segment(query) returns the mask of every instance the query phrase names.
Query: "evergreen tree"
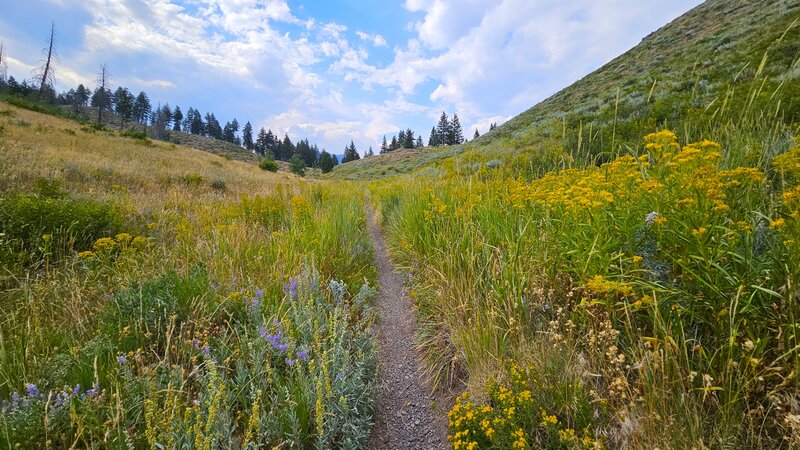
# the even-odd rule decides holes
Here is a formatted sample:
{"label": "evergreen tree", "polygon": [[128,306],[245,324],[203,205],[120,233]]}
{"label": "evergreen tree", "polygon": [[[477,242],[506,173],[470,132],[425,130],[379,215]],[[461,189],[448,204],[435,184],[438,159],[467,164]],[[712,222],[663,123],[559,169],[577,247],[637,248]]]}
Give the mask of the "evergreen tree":
{"label": "evergreen tree", "polygon": [[120,120],[120,129],[122,129],[124,125],[124,121],[131,118],[134,113],[134,98],[127,88],[118,87],[113,96],[112,101],[114,105],[115,112],[118,116]]}
{"label": "evergreen tree", "polygon": [[143,125],[147,123],[151,110],[151,104],[149,99],[147,95],[144,91],[140,91],[136,98],[134,102],[133,109],[134,120],[138,123]]}
{"label": "evergreen tree", "polygon": [[415,141],[414,134],[414,133],[410,128],[406,130],[405,135],[405,139],[401,141],[403,147],[406,148],[414,148]]}
{"label": "evergreen tree", "polygon": [[90,97],[90,91],[81,84],[80,83],[76,89],[75,94],[73,98],[73,108],[76,113],[79,111],[80,107],[86,106]]}
{"label": "evergreen tree", "polygon": [[447,114],[443,111],[439,121],[436,128],[436,133],[437,137],[436,141],[438,146],[446,145],[450,145],[449,140],[451,133],[451,125],[448,118]]}
{"label": "evergreen tree", "polygon": [[266,134],[265,147],[265,151],[273,155],[277,155],[280,149],[281,142],[277,135],[272,132],[269,128]]}
{"label": "evergreen tree", "polygon": [[491,123],[490,126],[489,131],[491,131],[495,129],[496,127],[497,129],[497,124],[495,123]]}
{"label": "evergreen tree", "polygon": [[290,164],[290,171],[300,176],[305,176],[305,170],[306,166],[303,160],[299,154],[295,153],[289,160]]}
{"label": "evergreen tree", "polygon": [[111,93],[106,89],[101,86],[96,88],[92,96],[91,101],[91,106],[94,108],[98,108],[98,124],[102,117],[102,111],[107,110],[111,108]]}
{"label": "evergreen tree", "polygon": [[175,109],[173,113],[173,131],[181,131],[181,125],[183,122],[183,114],[179,106],[176,105]]}
{"label": "evergreen tree", "polygon": [[[266,156],[268,150],[267,141],[268,138],[267,133],[263,127],[262,127],[259,132],[257,136],[256,140],[254,144],[254,149],[255,153],[262,156]],[[272,155],[274,159],[274,152]]]}
{"label": "evergreen tree", "polygon": [[236,136],[235,135],[233,131],[233,127],[232,123],[229,121],[223,126],[222,139],[223,140],[230,143],[235,143]]}
{"label": "evergreen tree", "polygon": [[396,136],[393,136],[391,143],[389,147],[389,151],[393,151],[399,148],[398,144],[398,140]]}
{"label": "evergreen tree", "polygon": [[242,137],[242,141],[244,148],[249,151],[254,152],[255,146],[253,139],[253,129],[251,124],[248,120],[243,128]]}
{"label": "evergreen tree", "polygon": [[473,139],[477,138],[481,135],[480,134],[477,128],[476,127],[473,137]]}
{"label": "evergreen tree", "polygon": [[219,140],[223,140],[223,131],[222,127],[218,121],[213,113],[206,113],[205,117],[206,129],[206,135]]}
{"label": "evergreen tree", "polygon": [[435,147],[439,145],[438,136],[435,125],[431,131],[428,143],[429,148],[430,147]]}
{"label": "evergreen tree", "polygon": [[294,155],[296,149],[294,145],[289,137],[287,132],[283,140],[280,144],[277,152],[276,153],[276,159],[287,161]]}
{"label": "evergreen tree", "polygon": [[331,155],[334,165],[335,166],[341,165],[337,155],[333,154]]}
{"label": "evergreen tree", "polygon": [[387,142],[386,137],[384,134],[380,150],[380,154],[383,154],[389,151],[388,143]]}
{"label": "evergreen tree", "polygon": [[334,159],[329,152],[323,150],[320,154],[319,161],[319,167],[323,173],[329,173],[335,166]]}
{"label": "evergreen tree", "polygon": [[454,113],[453,118],[450,124],[448,139],[448,145],[455,145],[462,144],[464,141],[463,131],[457,114]]}
{"label": "evergreen tree", "polygon": [[163,106],[161,110],[162,114],[162,119],[164,123],[165,130],[168,130],[172,121],[172,110],[167,103]]}
{"label": "evergreen tree", "polygon": [[352,161],[359,160],[360,156],[355,146],[353,141],[351,139],[351,144],[345,148],[342,163],[346,163]]}
{"label": "evergreen tree", "polygon": [[397,138],[397,145],[394,149],[405,147],[406,139],[406,134],[404,130],[401,130],[398,135]]}
{"label": "evergreen tree", "polygon": [[374,153],[372,147],[370,146],[368,150],[365,154],[365,157],[369,157],[374,156]]}
{"label": "evergreen tree", "polygon": [[420,148],[424,147],[424,145],[423,140],[421,135],[420,134],[417,138],[416,145],[414,145],[418,148]]}

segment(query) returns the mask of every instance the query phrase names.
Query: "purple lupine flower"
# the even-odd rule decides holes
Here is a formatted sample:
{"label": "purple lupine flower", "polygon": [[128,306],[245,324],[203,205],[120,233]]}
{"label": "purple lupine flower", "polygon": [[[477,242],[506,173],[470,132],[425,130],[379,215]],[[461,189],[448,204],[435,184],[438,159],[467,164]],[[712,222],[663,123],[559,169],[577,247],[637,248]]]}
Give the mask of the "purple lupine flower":
{"label": "purple lupine flower", "polygon": [[260,303],[259,299],[255,298],[251,300],[251,309],[255,310],[259,309],[260,305]]}
{"label": "purple lupine flower", "polygon": [[262,326],[259,330],[259,336],[263,338],[264,337],[266,336],[267,332],[266,327]]}
{"label": "purple lupine flower", "polygon": [[286,365],[290,367],[294,366],[296,362],[296,360],[287,358],[285,361]]}
{"label": "purple lupine flower", "polygon": [[648,213],[645,218],[645,221],[647,225],[652,225],[656,222],[655,221],[659,216],[658,212],[654,211]]}
{"label": "purple lupine flower", "polygon": [[119,355],[117,358],[117,360],[118,364],[122,365],[126,363],[128,361],[125,355]]}
{"label": "purple lupine flower", "polygon": [[207,356],[210,355],[211,350],[208,344],[206,344],[203,349],[203,353]]}
{"label": "purple lupine flower", "polygon": [[79,385],[81,384],[78,384],[73,388],[72,393],[74,395],[79,395],[81,386]]}
{"label": "purple lupine flower", "polygon": [[283,291],[284,295],[286,295],[293,299],[297,297],[299,289],[299,282],[298,277],[292,277],[286,285],[284,285]]}
{"label": "purple lupine flower", "polygon": [[259,288],[256,288],[255,291],[255,297],[260,300],[261,299],[263,299],[264,295],[264,291]]}
{"label": "purple lupine flower", "polygon": [[193,346],[195,349],[199,349],[199,340],[198,338],[194,338],[192,342],[193,342]]}
{"label": "purple lupine flower", "polygon": [[37,395],[39,391],[38,390],[37,386],[34,384],[29,383],[25,385],[26,390],[26,394],[29,396],[33,396]]}
{"label": "purple lupine flower", "polygon": [[99,381],[95,381],[92,388],[86,391],[86,396],[91,397],[99,393],[100,390],[100,386]]}
{"label": "purple lupine flower", "polygon": [[20,400],[19,393],[15,391],[11,395],[11,406],[12,408],[16,408]]}
{"label": "purple lupine flower", "polygon": [[309,354],[308,350],[304,347],[301,347],[299,351],[297,353],[297,359],[303,361],[307,361],[309,358]]}

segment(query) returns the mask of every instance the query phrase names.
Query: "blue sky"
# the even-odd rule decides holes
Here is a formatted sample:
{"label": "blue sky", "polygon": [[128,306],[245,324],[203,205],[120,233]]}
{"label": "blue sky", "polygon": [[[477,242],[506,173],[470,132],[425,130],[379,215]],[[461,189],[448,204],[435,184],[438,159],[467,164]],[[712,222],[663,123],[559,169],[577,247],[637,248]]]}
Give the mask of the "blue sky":
{"label": "blue sky", "polygon": [[306,138],[338,154],[352,138],[362,154],[370,145],[377,149],[382,137],[409,128],[422,133],[425,140],[442,111],[457,112],[468,137],[478,128],[482,134],[492,122],[501,123],[575,81],[638,43],[642,38],[698,4],[700,0],[393,0],[382,1],[352,0],[327,1],[287,0],[7,0],[0,18],[0,41],[4,45],[9,74],[19,79],[30,78],[41,57],[51,21],[55,22],[59,60],[56,73],[57,89],[64,90],[81,83],[94,87],[97,68],[105,62],[111,71],[113,84],[148,93],[152,101],[213,112],[223,122],[233,118],[297,138]]}

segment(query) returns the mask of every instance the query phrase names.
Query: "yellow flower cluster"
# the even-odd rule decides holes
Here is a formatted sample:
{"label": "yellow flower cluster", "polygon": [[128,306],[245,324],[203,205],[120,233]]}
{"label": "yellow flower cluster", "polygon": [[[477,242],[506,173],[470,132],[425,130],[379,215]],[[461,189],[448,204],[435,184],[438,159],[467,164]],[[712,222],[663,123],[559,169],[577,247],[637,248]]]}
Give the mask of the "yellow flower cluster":
{"label": "yellow flower cluster", "polygon": [[99,256],[115,254],[119,252],[126,253],[133,253],[145,249],[149,243],[147,238],[142,236],[133,236],[128,233],[121,233],[113,237],[105,237],[97,239],[92,246],[92,250],[83,251],[78,253],[78,258],[86,260],[89,260]]}
{"label": "yellow flower cluster", "polygon": [[[800,180],[800,145],[790,149],[785,153],[775,157],[772,161],[773,167],[777,170],[784,173],[787,176],[796,180]],[[799,136],[798,140],[800,140]]]}
{"label": "yellow flower cluster", "polygon": [[441,217],[445,215],[447,209],[447,205],[438,197],[430,190],[430,202],[424,211],[424,218],[426,222],[432,222]]}
{"label": "yellow flower cluster", "polygon": [[[534,375],[534,367],[521,368],[514,361],[509,361],[506,367],[507,375],[505,383],[495,383],[491,385],[489,396],[491,401],[489,405],[478,405],[472,401],[468,392],[458,397],[448,416],[451,434],[449,439],[454,449],[493,448],[529,448],[544,445],[548,442],[563,442],[574,448],[602,448],[601,442],[592,438],[590,430],[584,429],[580,438],[572,428],[563,427],[556,415],[549,414],[541,407],[537,406],[535,391],[541,387]],[[531,385],[537,386],[532,391]]]}
{"label": "yellow flower cluster", "polygon": [[634,291],[630,286],[620,282],[609,280],[601,275],[596,275],[587,282],[587,288],[597,295],[609,295],[625,297],[629,297],[634,295]]}
{"label": "yellow flower cluster", "polygon": [[[621,208],[628,208],[646,198],[662,201],[680,208],[699,208],[701,213],[727,213],[730,209],[727,191],[764,182],[764,173],[755,168],[741,167],[729,170],[720,170],[718,166],[721,159],[720,144],[706,140],[679,147],[675,133],[665,130],[645,137],[647,154],[636,157],[629,155],[620,157],[599,167],[591,167],[583,169],[569,169],[547,173],[541,178],[528,183],[522,180],[495,181],[495,187],[502,193],[505,202],[513,208],[521,210],[537,204],[555,210],[564,210],[569,213],[589,212],[615,205]],[[665,218],[659,218],[657,225],[663,225]]]}

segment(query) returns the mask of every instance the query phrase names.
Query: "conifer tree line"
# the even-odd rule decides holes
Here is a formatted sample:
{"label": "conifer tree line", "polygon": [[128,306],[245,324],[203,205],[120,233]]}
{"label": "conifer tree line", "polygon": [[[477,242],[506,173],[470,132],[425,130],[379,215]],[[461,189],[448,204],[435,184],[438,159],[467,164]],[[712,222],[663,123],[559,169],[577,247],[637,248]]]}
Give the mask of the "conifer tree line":
{"label": "conifer tree line", "polygon": [[448,119],[447,113],[443,111],[437,124],[431,130],[428,142],[428,146],[445,146],[463,144],[465,140],[458,115],[454,112],[452,120]]}
{"label": "conifer tree line", "polygon": [[[185,112],[177,105],[173,108],[167,103],[154,105],[146,92],[133,93],[129,88],[121,86],[111,89],[113,79],[106,64],[100,66],[97,72],[96,87],[92,89],[83,84],[58,94],[54,88],[57,56],[55,24],[51,24],[46,45],[43,51],[44,61],[31,80],[18,81],[12,76],[7,76],[6,49],[0,42],[0,95],[19,97],[32,102],[63,107],[59,110],[64,114],[82,118],[85,114],[85,108],[95,108],[97,124],[111,124],[122,129],[133,124],[140,125],[152,139],[170,140],[170,132],[182,132],[216,139],[239,146],[264,158],[281,160],[329,171],[339,163],[336,156],[320,149],[306,138],[294,143],[287,134],[281,137],[270,129],[261,128],[257,132],[249,121],[242,126],[236,118],[222,124],[213,112],[202,113],[199,109],[190,106]],[[352,141],[351,160],[360,158]]]}

